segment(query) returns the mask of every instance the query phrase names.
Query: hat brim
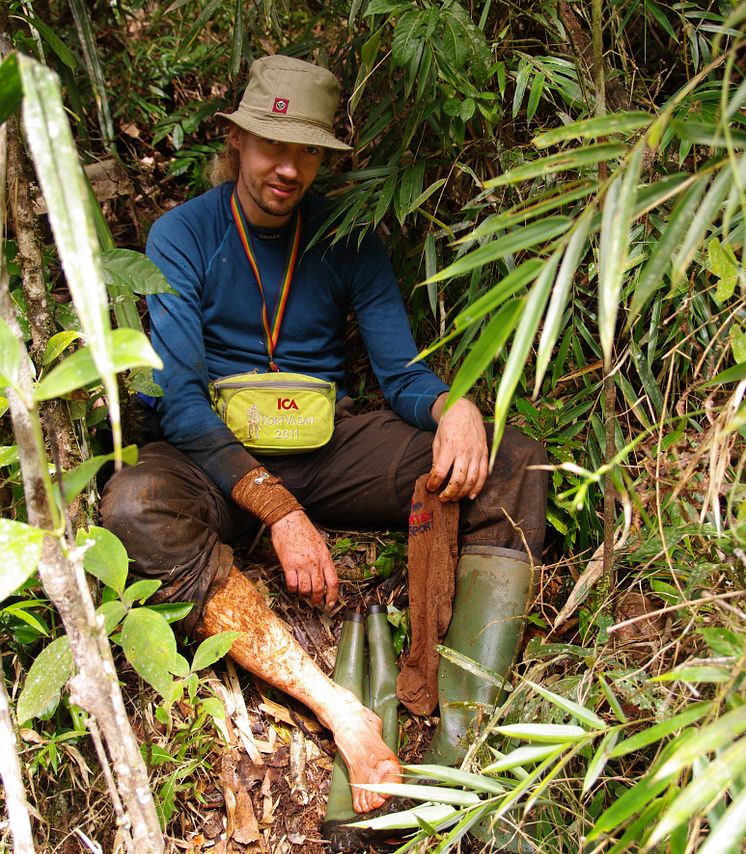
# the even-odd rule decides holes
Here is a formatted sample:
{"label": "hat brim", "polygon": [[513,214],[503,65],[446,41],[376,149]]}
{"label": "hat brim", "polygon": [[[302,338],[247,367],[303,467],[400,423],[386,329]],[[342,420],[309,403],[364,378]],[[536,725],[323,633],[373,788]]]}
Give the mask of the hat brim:
{"label": "hat brim", "polygon": [[239,109],[233,113],[217,112],[217,116],[224,118],[241,128],[264,138],[304,145],[312,145],[342,151],[352,150],[352,147],[338,140],[332,133],[314,124],[286,117],[262,117]]}

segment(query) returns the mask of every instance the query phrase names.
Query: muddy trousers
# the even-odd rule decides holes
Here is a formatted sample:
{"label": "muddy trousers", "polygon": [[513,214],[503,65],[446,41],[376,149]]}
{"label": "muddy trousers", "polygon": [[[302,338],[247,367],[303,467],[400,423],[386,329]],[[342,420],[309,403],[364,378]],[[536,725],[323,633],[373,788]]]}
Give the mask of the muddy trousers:
{"label": "muddy trousers", "polygon": [[[121,538],[132,561],[131,571],[140,578],[158,578],[163,584],[151,601],[192,602],[195,606],[182,625],[188,634],[198,624],[204,603],[225,580],[233,564],[232,544],[258,530],[258,521],[223,494],[204,472],[185,455],[167,442],[154,442],[141,449],[137,465],[124,468],[111,478],[103,493],[100,511],[102,524]],[[365,530],[406,529],[415,480],[431,468],[433,433],[410,426],[389,410],[355,415],[342,410],[331,441],[323,448],[309,453],[260,458],[269,471],[280,477],[314,522],[328,527]],[[542,445],[511,428],[506,429],[493,469],[478,499],[460,502],[459,544],[499,546],[532,554],[539,562],[544,537],[547,482],[545,471],[530,468],[547,462]]]}

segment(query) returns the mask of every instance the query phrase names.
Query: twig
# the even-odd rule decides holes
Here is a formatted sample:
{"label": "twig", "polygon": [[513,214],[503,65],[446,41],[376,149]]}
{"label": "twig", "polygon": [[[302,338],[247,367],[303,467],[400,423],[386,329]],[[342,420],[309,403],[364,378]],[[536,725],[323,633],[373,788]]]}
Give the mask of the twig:
{"label": "twig", "polygon": [[336,755],[336,751],[330,749],[312,732],[307,728],[301,717],[298,716],[292,709],[288,708],[289,713],[292,720],[296,727],[324,753],[333,759]]}
{"label": "twig", "polygon": [[136,854],[135,847],[130,833],[131,823],[125,813],[111,769],[108,757],[103,744],[97,722],[93,715],[88,715],[87,725],[91,735],[116,816],[118,825],[121,829],[126,849],[131,854]]}

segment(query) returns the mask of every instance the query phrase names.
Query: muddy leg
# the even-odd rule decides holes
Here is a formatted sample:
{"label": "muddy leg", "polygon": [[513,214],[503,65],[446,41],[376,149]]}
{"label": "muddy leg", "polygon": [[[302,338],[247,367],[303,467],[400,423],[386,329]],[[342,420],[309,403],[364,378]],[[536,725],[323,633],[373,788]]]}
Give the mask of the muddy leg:
{"label": "muddy leg", "polygon": [[261,595],[239,571],[233,568],[226,582],[206,603],[197,633],[206,636],[223,631],[242,631],[229,653],[241,666],[307,705],[330,730],[347,766],[353,790],[353,807],[358,812],[366,812],[381,806],[385,799],[380,795],[356,788],[354,784],[364,784],[401,781],[401,766],[396,756],[381,739],[381,719],[361,704],[352,693],[337,685],[321,671],[293,637],[286,626],[266,605]]}

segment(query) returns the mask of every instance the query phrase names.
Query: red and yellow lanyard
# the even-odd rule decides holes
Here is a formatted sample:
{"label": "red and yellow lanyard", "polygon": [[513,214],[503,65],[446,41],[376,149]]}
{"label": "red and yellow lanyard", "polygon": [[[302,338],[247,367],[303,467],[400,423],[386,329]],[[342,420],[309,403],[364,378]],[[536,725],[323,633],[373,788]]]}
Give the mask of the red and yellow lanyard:
{"label": "red and yellow lanyard", "polygon": [[301,218],[300,211],[296,211],[295,220],[295,229],[287,256],[273,315],[271,325],[257,259],[251,241],[248,227],[235,189],[230,203],[238,233],[258,286],[262,301],[262,323],[264,330],[270,370],[280,371],[273,358],[298,258],[301,232]]}

